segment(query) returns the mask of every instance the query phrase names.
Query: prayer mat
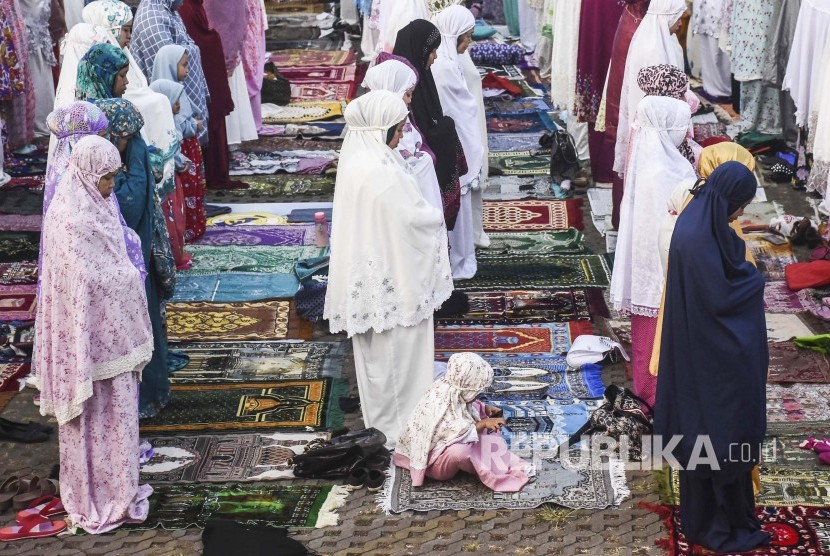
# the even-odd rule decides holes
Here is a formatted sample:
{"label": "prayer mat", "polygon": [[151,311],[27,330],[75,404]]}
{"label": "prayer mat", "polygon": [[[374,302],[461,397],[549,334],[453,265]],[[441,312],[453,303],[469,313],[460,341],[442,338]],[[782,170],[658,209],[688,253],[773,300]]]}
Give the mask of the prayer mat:
{"label": "prayer mat", "polygon": [[349,492],[347,487],[336,485],[299,485],[269,484],[245,486],[231,483],[210,485],[190,484],[162,485],[155,487],[151,497],[149,515],[143,523],[123,526],[127,529],[153,529],[159,527],[170,530],[198,527],[204,528],[210,518],[231,520],[242,525],[253,526],[311,528],[337,525],[338,515],[335,510],[344,504]]}
{"label": "prayer mat", "polygon": [[490,399],[486,403],[501,409],[507,424],[502,430],[502,435],[512,452],[525,459],[532,460],[536,453],[554,452],[584,425],[600,401],[568,400],[512,400]]}
{"label": "prayer mat", "polygon": [[208,227],[215,226],[244,226],[248,225],[255,226],[265,226],[282,225],[288,223],[286,216],[264,212],[246,212],[241,213],[230,213],[208,218],[206,223]]}
{"label": "prayer mat", "polygon": [[259,136],[278,136],[304,139],[313,138],[336,140],[340,138],[344,135],[345,123],[339,122],[315,122],[312,124],[294,124],[276,125],[264,124],[259,131]]}
{"label": "prayer mat", "polygon": [[272,246],[266,245],[249,246],[229,245],[221,246],[201,245],[189,245],[186,250],[193,255],[193,264],[191,268],[180,273],[185,275],[192,274],[213,274],[223,272],[253,272],[287,274],[292,272],[295,263],[300,260],[317,257],[323,255],[323,250],[315,245]]}
{"label": "prayer mat", "polygon": [[785,281],[782,280],[778,281],[769,281],[765,283],[764,300],[765,313],[798,313],[806,311],[818,311],[818,306],[810,294],[808,290],[801,290],[797,292],[790,290]]}
{"label": "prayer mat", "polygon": [[311,433],[244,434],[220,436],[190,436],[158,437],[145,439],[152,445],[154,454],[148,462],[141,466],[140,480],[153,483],[210,482],[234,482],[267,481],[295,478],[290,460],[295,455],[303,452],[311,441],[324,441],[330,439],[330,433]]}
{"label": "prayer mat", "polygon": [[[326,11],[326,3],[317,1],[309,2],[302,0],[288,0],[276,3],[272,2],[266,3],[266,13],[271,14],[308,14],[314,16],[312,19],[316,22],[316,15]],[[270,30],[270,22],[269,27]]]}
{"label": "prayer mat", "polygon": [[240,146],[240,151],[245,152],[275,152],[296,150],[307,151],[327,151],[332,150],[339,151],[343,142],[336,140],[331,140],[327,141],[319,140],[308,140],[279,137],[268,137],[262,136],[255,140],[243,142]]}
{"label": "prayer mat", "polygon": [[42,216],[38,214],[27,215],[9,214],[0,214],[0,230],[7,231],[32,232],[40,232],[42,225]]}
{"label": "prayer mat", "polygon": [[197,383],[220,383],[289,380],[307,380],[327,377],[336,379],[341,376],[344,357],[347,350],[347,342],[245,342],[241,343],[197,343],[179,344],[178,346],[190,359],[186,366],[170,375],[170,381],[174,384]]}
{"label": "prayer mat", "polygon": [[501,115],[522,113],[549,112],[553,109],[544,98],[512,98],[492,97],[485,100],[485,112],[487,116],[496,114]]}
{"label": "prayer mat", "polygon": [[276,298],[291,298],[297,293],[300,283],[296,276],[292,273],[281,274],[256,272],[226,272],[214,274],[198,275],[179,273],[176,279],[176,285],[172,301],[179,302],[190,302],[199,301],[231,303],[235,302],[258,301]]}
{"label": "prayer mat", "polygon": [[584,240],[583,234],[574,228],[563,231],[493,232],[488,234],[490,241],[490,246],[484,249],[477,249],[477,259],[483,259],[491,256],[510,255],[585,254],[587,251],[583,244]]}
{"label": "prayer mat", "polygon": [[40,233],[32,232],[0,232],[0,263],[9,263],[27,261],[35,261],[38,259],[39,249]]}
{"label": "prayer mat", "polygon": [[206,303],[202,302],[174,303],[167,303],[167,317],[168,339],[172,341],[215,341],[220,342],[237,341],[293,339],[311,339],[313,328],[312,324],[298,317],[292,303],[286,300],[237,303]]}
{"label": "prayer mat", "polygon": [[479,324],[517,324],[539,322],[559,322],[591,319],[586,290],[570,290],[562,291],[534,290],[528,291],[517,290],[513,291],[466,291],[470,306],[470,311],[458,317],[437,319],[444,324],[474,325]]}
{"label": "prayer mat", "polygon": [[450,481],[436,481],[426,478],[422,487],[413,488],[408,470],[394,467],[385,487],[380,509],[396,513],[408,510],[423,512],[434,510],[521,510],[535,508],[547,502],[574,509],[600,509],[619,504],[629,496],[629,491],[625,483],[625,475],[622,463],[614,461],[599,469],[565,468],[558,460],[543,456],[534,458],[537,473],[535,481],[528,484],[518,493],[498,493],[485,486],[476,476],[466,473],[460,473]]}
{"label": "prayer mat", "polygon": [[532,151],[533,152],[541,149],[539,142],[541,135],[540,133],[488,133],[488,150],[494,152]]}
{"label": "prayer mat", "polygon": [[315,221],[315,214],[318,212],[323,212],[330,223],[332,219],[333,208],[310,208],[308,209],[293,209],[288,216],[288,222],[293,223],[311,223]]}
{"label": "prayer mat", "polygon": [[254,246],[258,245],[271,246],[306,245],[315,244],[316,240],[313,225],[283,225],[279,226],[229,227],[207,227],[205,234],[195,244],[199,245],[222,246],[232,245],[243,246]]}
{"label": "prayer mat", "polygon": [[520,67],[516,65],[485,65],[481,66],[477,66],[479,70],[479,73],[491,71],[497,75],[514,81],[522,80],[524,79],[524,75]]}
{"label": "prayer mat", "polygon": [[455,281],[455,289],[466,291],[556,289],[564,289],[594,287],[606,287],[610,284],[611,268],[605,256],[593,255],[555,255],[521,256],[508,255],[501,257],[491,257],[479,260],[477,273],[472,279]]}
{"label": "prayer mat", "polygon": [[8,363],[0,364],[0,392],[13,391],[20,391],[18,380],[19,379],[29,375],[31,371],[31,362],[21,362],[19,363]]}
{"label": "prayer mat", "polygon": [[[756,497],[756,506],[801,506],[824,507],[830,506],[830,474],[827,473],[826,466],[824,470],[805,470],[761,465],[759,469],[760,477],[760,491]],[[661,503],[674,505],[680,502],[680,487],[678,471],[667,467],[655,472]],[[814,456],[814,452],[807,452]]]}
{"label": "prayer mat", "polygon": [[8,174],[13,177],[44,175],[46,170],[47,160],[47,147],[45,145],[37,145],[37,149],[28,155],[14,154],[4,160],[4,171]]}
{"label": "prayer mat", "polygon": [[0,286],[22,285],[31,284],[36,284],[38,277],[38,267],[36,262],[14,262],[12,263],[0,263]]}
{"label": "prayer mat", "polygon": [[24,176],[14,177],[7,183],[3,186],[0,186],[0,190],[6,190],[16,188],[22,188],[36,190],[42,190],[45,183],[45,175],[37,175],[33,176]]}
{"label": "prayer mat", "polygon": [[237,152],[232,155],[230,163],[230,175],[268,175],[278,173],[284,173],[302,175],[320,175],[326,172],[330,172],[336,164],[337,155],[335,151],[285,151],[272,153],[256,152]]}
{"label": "prayer mat", "polygon": [[[493,367],[495,374],[494,382],[485,392],[483,397],[491,402],[501,400],[534,399],[524,395],[521,386],[527,382],[537,382],[544,385],[540,392],[543,397],[570,403],[576,398],[601,398],[606,390],[601,378],[602,367],[595,365],[585,365],[580,369],[570,369],[563,357],[552,356],[496,357],[487,358],[487,362]],[[587,417],[580,425],[587,421]]]}
{"label": "prayer mat", "polygon": [[[782,422],[813,421],[825,421],[830,420],[830,385],[826,384],[767,384],[767,419],[769,423]],[[805,439],[809,432],[805,431]]]}
{"label": "prayer mat", "polygon": [[573,340],[580,335],[593,333],[590,321],[577,321],[566,323],[553,323],[507,326],[492,325],[470,326],[444,325],[435,328],[435,343],[436,359],[448,359],[453,352],[500,353],[543,353],[565,355],[570,347]]}
{"label": "prayer mat", "polygon": [[554,199],[549,176],[491,176],[488,181],[488,186],[482,193],[483,199],[487,201],[503,201],[527,199],[531,198],[540,199]]}
{"label": "prayer mat", "polygon": [[140,420],[140,430],[143,437],[154,434],[209,433],[230,433],[278,429],[300,429],[306,431],[341,427],[343,422],[343,415],[337,400],[347,392],[347,385],[343,380],[326,378],[311,380],[261,382],[222,384],[175,384],[171,386],[171,401],[156,417]]}
{"label": "prayer mat", "polygon": [[[558,129],[546,112],[537,112],[514,114],[493,114],[486,117],[488,133],[541,133]],[[550,161],[548,157],[548,168]]]}
{"label": "prayer mat", "polygon": [[0,286],[0,320],[7,321],[15,321],[34,320],[36,308],[36,285],[15,285],[11,286]]}
{"label": "prayer mat", "polygon": [[[20,362],[20,355],[19,350],[26,347],[30,353],[34,338],[34,320],[30,321],[14,321],[0,322],[0,362]],[[11,346],[16,348],[7,352],[7,346]]]}
{"label": "prayer mat", "polygon": [[257,175],[246,177],[246,181],[249,185],[249,189],[207,190],[205,198],[207,202],[222,203],[259,203],[313,201],[332,202],[335,184],[335,175],[330,174],[314,175],[290,174],[275,174],[273,175]]}
{"label": "prayer mat", "polygon": [[311,102],[291,103],[285,106],[280,106],[263,104],[263,122],[269,124],[315,122],[313,121],[324,120],[342,116],[345,102],[341,101],[325,101],[321,102]]}
{"label": "prayer mat", "polygon": [[768,341],[771,342],[780,342],[812,335],[812,331],[802,320],[798,314],[765,313]]}
{"label": "prayer mat", "polygon": [[[767,555],[790,556],[802,554],[830,554],[830,509],[799,506],[789,507],[764,506],[759,505],[755,511],[763,529],[772,535],[771,545],[756,548],[749,552],[729,552],[734,556],[744,555],[759,556]],[[656,544],[673,556],[692,556],[700,554],[718,554],[689,543],[683,534],[679,506],[655,506],[649,507],[661,516],[668,529],[668,537],[657,540]]]}
{"label": "prayer mat", "polygon": [[744,213],[738,220],[741,227],[745,232],[755,229],[765,232],[768,229],[771,219],[779,216],[784,213],[783,208],[779,203],[772,201],[773,202],[752,203],[745,208]]}
{"label": "prayer mat", "polygon": [[490,151],[488,161],[491,173],[496,174],[500,173],[504,175],[520,175],[524,176],[535,175],[549,175],[550,171],[550,155],[536,155],[533,151],[525,150],[526,151],[504,152]]}
{"label": "prayer mat", "polygon": [[330,51],[316,50],[284,50],[271,53],[271,60],[280,71],[284,68],[302,66],[341,66],[355,63],[355,53],[351,50]]}
{"label": "prayer mat", "polygon": [[581,198],[566,201],[558,200],[489,201],[484,202],[482,215],[484,228],[487,232],[504,231],[555,230],[566,230],[570,228],[583,229]]}
{"label": "prayer mat", "polygon": [[43,206],[43,192],[20,187],[11,189],[0,189],[0,209],[5,214],[28,215],[41,215]]}
{"label": "prayer mat", "polygon": [[291,85],[291,100],[295,102],[310,101],[331,101],[350,100],[354,97],[354,93],[356,88],[356,83],[354,81],[343,83],[300,83]]}
{"label": "prayer mat", "polygon": [[[306,84],[317,85],[323,83],[337,83],[352,88],[355,84],[356,68],[353,64],[349,66],[309,67],[296,67],[284,68],[280,70],[281,74],[292,83],[292,87],[297,87],[293,84],[305,85]],[[308,101],[316,102],[320,100],[341,100],[339,99],[304,99]]]}
{"label": "prayer mat", "polygon": [[827,472],[828,467],[819,461],[815,452],[801,448],[801,444],[810,436],[818,438],[825,438],[830,437],[830,422],[803,422],[780,423],[769,423],[761,452],[763,465],[777,469],[786,468]]}
{"label": "prayer mat", "polygon": [[767,241],[762,239],[758,234],[747,235],[747,240],[757,264],[758,269],[762,271],[767,281],[781,280],[785,280],[784,269],[788,264],[796,263],[797,261],[788,242],[782,245],[776,245]]}
{"label": "prayer mat", "polygon": [[783,383],[830,383],[830,363],[824,354],[813,350],[801,348],[790,342],[771,342],[769,346],[769,369],[768,382]]}

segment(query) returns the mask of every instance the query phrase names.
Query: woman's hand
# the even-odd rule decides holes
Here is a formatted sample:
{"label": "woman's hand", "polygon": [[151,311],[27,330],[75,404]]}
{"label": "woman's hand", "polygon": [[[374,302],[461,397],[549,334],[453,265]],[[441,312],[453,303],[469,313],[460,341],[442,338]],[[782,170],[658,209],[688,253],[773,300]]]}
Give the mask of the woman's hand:
{"label": "woman's hand", "polygon": [[485,430],[489,432],[496,432],[500,431],[501,427],[507,423],[503,418],[486,418],[481,420],[476,423],[476,429],[479,434]]}
{"label": "woman's hand", "polygon": [[485,412],[488,417],[501,417],[503,413],[503,411],[499,408],[493,406],[485,405]]}

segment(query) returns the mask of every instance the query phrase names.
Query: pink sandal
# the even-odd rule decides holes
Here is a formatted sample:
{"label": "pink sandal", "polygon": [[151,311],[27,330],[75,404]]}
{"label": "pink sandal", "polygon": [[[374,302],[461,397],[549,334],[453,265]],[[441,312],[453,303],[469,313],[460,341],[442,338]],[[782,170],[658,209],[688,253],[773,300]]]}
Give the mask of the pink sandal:
{"label": "pink sandal", "polygon": [[52,496],[46,496],[38,499],[33,502],[28,509],[18,512],[16,516],[16,521],[21,524],[36,518],[40,521],[47,520],[52,517],[66,513],[66,511],[60,499]]}
{"label": "pink sandal", "polygon": [[5,541],[10,541],[39,538],[54,536],[66,530],[67,526],[66,522],[61,520],[51,521],[47,520],[43,521],[31,520],[23,524],[0,529],[0,540]]}

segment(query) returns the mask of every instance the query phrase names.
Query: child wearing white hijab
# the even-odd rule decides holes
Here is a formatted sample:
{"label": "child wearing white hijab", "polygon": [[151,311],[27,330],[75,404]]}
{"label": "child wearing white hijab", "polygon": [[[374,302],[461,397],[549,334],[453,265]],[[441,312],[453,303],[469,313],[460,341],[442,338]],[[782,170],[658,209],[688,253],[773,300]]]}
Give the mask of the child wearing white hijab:
{"label": "child wearing white hijab", "polygon": [[689,161],[679,152],[678,147],[685,138],[691,116],[690,106],[684,101],[668,97],[646,96],[638,105],[637,118],[631,138],[631,149],[625,177],[625,190],[621,205],[619,231],[610,291],[610,300],[615,310],[631,314],[633,391],[653,406],[656,393],[656,377],[650,374],[649,368],[664,284],[659,243],[659,232],[666,214],[666,206],[673,192],[680,184],[693,185],[696,180],[695,170]]}
{"label": "child wearing white hijab", "polygon": [[[419,130],[413,124],[409,115],[403,128],[403,134],[397,147],[397,151],[409,166],[417,181],[425,200],[431,205],[442,211],[443,206],[432,153],[424,149],[424,142]],[[368,69],[363,83],[364,87],[370,90],[385,90],[401,96],[408,107],[411,101],[411,96],[418,79],[416,72],[408,64],[396,59],[390,59],[392,55],[380,54],[384,57],[390,57]]]}
{"label": "child wearing white hijab", "polygon": [[618,127],[615,149],[614,171],[621,175],[626,173],[626,158],[628,154],[629,138],[638,108],[638,104],[645,94],[638,85],[638,74],[642,68],[664,64],[669,64],[684,69],[683,52],[675,34],[679,27],[680,19],[686,9],[686,0],[651,0],[647,13],[632,38],[625,64],[625,70],[621,93]]}
{"label": "child wearing white hijab", "polygon": [[450,296],[453,286],[447,251],[447,237],[442,212],[425,201],[408,166],[395,150],[408,113],[406,105],[398,94],[379,90],[367,93],[349,104],[344,114],[347,125],[337,174],[332,221],[330,269],[324,312],[332,333],[344,331],[352,338],[358,387],[365,426],[379,428],[386,436],[390,450],[415,406],[432,382],[434,367],[433,313]]}
{"label": "child wearing white hijab", "polygon": [[494,416],[498,410],[485,405],[476,399],[492,382],[494,376],[492,367],[478,355],[473,353],[458,353],[450,357],[445,375],[433,383],[416,407],[398,441],[393,460],[396,466],[409,469],[414,487],[422,486],[425,478],[437,480],[450,480],[460,471],[474,474],[488,487],[499,492],[517,492],[528,482],[532,466],[511,452],[499,432],[506,420]]}
{"label": "child wearing white hijab", "polygon": [[432,71],[445,115],[454,119],[469,170],[461,178],[461,206],[455,227],[450,233],[450,256],[454,279],[468,279],[473,277],[478,269],[475,254],[475,237],[471,190],[479,188],[485,157],[486,139],[482,134],[479,118],[478,99],[473,95],[468,87],[461,56],[470,44],[472,31],[475,24],[474,16],[466,7],[455,5],[445,9],[437,15],[434,22],[443,37],[438,50],[438,56],[432,67]]}

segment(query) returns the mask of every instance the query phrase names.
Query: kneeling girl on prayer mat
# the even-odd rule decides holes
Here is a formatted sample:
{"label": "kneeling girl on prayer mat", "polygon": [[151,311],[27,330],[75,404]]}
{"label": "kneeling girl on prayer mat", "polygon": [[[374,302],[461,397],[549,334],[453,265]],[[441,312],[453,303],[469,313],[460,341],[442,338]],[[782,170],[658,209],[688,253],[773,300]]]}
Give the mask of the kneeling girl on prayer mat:
{"label": "kneeling girl on prayer mat", "polygon": [[458,353],[449,358],[446,374],[432,384],[416,407],[398,441],[393,460],[396,466],[409,469],[414,487],[422,486],[425,478],[437,480],[450,480],[460,471],[476,475],[487,487],[499,492],[517,492],[529,481],[532,466],[511,452],[499,432],[505,422],[503,418],[493,416],[499,411],[475,399],[493,382],[493,368],[479,356],[472,353]]}

